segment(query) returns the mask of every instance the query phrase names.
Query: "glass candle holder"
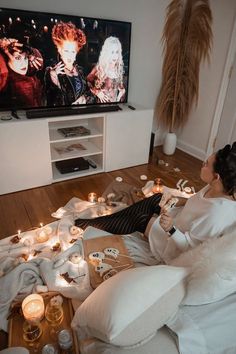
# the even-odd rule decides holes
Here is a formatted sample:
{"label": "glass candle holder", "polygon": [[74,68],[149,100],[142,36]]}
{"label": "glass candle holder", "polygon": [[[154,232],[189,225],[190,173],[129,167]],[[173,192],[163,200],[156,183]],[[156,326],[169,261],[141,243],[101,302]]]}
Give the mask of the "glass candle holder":
{"label": "glass candle holder", "polygon": [[40,323],[41,322],[35,323],[30,323],[27,321],[26,320],[23,324],[23,338],[26,342],[31,343],[32,343],[38,340],[42,334],[42,327]]}
{"label": "glass candle holder", "polygon": [[45,309],[43,297],[41,295],[37,294],[31,294],[24,299],[22,303],[22,309],[23,315],[25,319],[28,323],[36,323],[40,322],[43,318]]}
{"label": "glass candle holder", "polygon": [[48,241],[48,240],[50,237],[52,233],[52,228],[49,226],[45,226],[40,228],[39,228],[36,233],[36,241],[40,243],[44,243],[44,242]]}
{"label": "glass candle holder", "polygon": [[46,308],[45,313],[45,317],[47,321],[49,326],[51,327],[50,332],[50,336],[55,339],[56,336],[64,317],[63,309],[62,304],[55,304],[50,301],[47,305]]}
{"label": "glass candle holder", "polygon": [[92,203],[96,203],[98,199],[97,198],[97,194],[93,192],[92,192],[88,194],[88,201]]}
{"label": "glass candle holder", "polygon": [[153,193],[162,193],[163,191],[163,185],[160,178],[157,178],[154,180],[154,184],[152,190]]}
{"label": "glass candle holder", "polygon": [[42,327],[40,323],[41,322],[35,323],[30,323],[27,321],[26,320],[23,324],[23,337],[24,341],[28,344],[31,353],[39,353],[39,345],[40,347],[39,338],[41,337],[43,330],[42,332]]}

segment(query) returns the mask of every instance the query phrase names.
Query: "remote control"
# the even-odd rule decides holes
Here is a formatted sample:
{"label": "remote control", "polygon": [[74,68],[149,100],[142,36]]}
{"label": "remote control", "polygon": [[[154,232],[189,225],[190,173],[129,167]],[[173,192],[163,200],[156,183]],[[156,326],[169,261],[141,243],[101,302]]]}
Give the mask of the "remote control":
{"label": "remote control", "polygon": [[130,105],[128,105],[128,108],[132,109],[130,110],[135,110],[135,107],[134,107]]}
{"label": "remote control", "polygon": [[97,168],[97,166],[94,161],[90,160],[92,159],[87,159],[87,160],[89,164],[92,168]]}

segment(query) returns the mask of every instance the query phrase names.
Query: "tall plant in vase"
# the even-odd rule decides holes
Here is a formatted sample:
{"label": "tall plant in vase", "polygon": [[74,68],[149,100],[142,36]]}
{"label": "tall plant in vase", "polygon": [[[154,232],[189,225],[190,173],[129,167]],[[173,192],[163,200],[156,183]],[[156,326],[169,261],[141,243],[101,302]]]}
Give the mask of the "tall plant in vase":
{"label": "tall plant in vase", "polygon": [[167,133],[163,148],[165,153],[169,155],[174,153],[176,145],[176,137],[175,130],[184,126],[188,119],[189,113],[194,102],[197,106],[199,86],[199,75],[200,65],[202,61],[209,58],[212,45],[212,32],[211,28],[212,22],[212,15],[208,0],[172,0],[166,10],[166,17],[162,37],[163,53],[162,82],[155,108],[157,119],[161,126],[167,129]]}

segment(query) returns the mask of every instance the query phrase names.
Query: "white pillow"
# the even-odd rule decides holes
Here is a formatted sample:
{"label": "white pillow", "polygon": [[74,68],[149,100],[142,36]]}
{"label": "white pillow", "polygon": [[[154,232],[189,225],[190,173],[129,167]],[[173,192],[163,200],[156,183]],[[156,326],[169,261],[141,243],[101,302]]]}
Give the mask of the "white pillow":
{"label": "white pillow", "polygon": [[180,354],[177,348],[177,344],[175,338],[171,332],[165,327],[163,327],[156,332],[154,337],[144,344],[134,348],[128,348],[115,346],[104,342],[94,338],[90,340],[80,341],[79,344],[80,354],[163,354],[163,347],[166,354]]}
{"label": "white pillow", "polygon": [[209,239],[197,247],[182,254],[171,262],[170,264],[174,266],[187,267],[191,268],[187,281],[186,295],[182,303],[188,305],[198,305],[211,303],[222,299],[236,291],[236,232],[235,230],[230,233],[226,234],[220,238]]}
{"label": "white pillow", "polygon": [[185,293],[184,280],[188,271],[184,268],[173,267],[164,265],[154,266],[143,267],[127,270],[120,273],[102,283],[83,303],[77,310],[71,324],[73,328],[77,328],[81,338],[95,337],[109,343],[121,346],[130,346],[138,344],[148,340],[158,329],[164,325],[171,315],[176,312],[177,308]]}

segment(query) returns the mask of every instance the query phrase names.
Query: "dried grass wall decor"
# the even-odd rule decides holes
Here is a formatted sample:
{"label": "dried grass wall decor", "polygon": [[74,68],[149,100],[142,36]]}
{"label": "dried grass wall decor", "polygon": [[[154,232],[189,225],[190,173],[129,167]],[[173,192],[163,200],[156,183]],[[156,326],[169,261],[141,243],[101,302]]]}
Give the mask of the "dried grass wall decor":
{"label": "dried grass wall decor", "polygon": [[168,129],[172,133],[174,129],[183,127],[187,120],[191,108],[194,102],[197,104],[198,99],[199,81],[199,72],[201,60],[209,59],[212,43],[212,15],[208,0],[173,0],[166,9],[166,18],[162,36],[163,54],[162,82],[158,98],[156,104],[156,116],[161,125]]}

